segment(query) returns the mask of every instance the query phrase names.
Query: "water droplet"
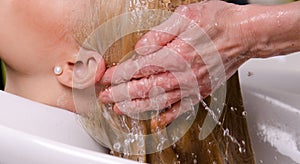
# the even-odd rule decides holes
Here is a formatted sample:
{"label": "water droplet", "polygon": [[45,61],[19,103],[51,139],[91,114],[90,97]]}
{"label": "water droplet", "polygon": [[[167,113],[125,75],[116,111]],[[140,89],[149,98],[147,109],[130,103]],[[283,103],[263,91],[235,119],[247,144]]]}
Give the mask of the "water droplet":
{"label": "water droplet", "polygon": [[225,155],[224,159],[226,162],[227,164],[228,162],[228,157],[226,156]]}
{"label": "water droplet", "polygon": [[198,163],[196,158],[195,160],[194,158],[193,163],[196,164]]}
{"label": "water droplet", "polygon": [[202,131],[202,127],[199,125],[198,124],[198,128],[200,132]]}
{"label": "water droplet", "polygon": [[132,143],[135,141],[133,133],[129,133],[128,136],[128,140]]}
{"label": "water droplet", "polygon": [[157,145],[157,151],[161,152],[163,149],[163,145],[164,144],[160,143]]}
{"label": "water droplet", "polygon": [[274,156],[274,160],[278,160],[278,157],[276,156]]}
{"label": "water droplet", "polygon": [[228,136],[229,134],[229,129],[225,129],[223,132],[223,136]]}
{"label": "water droplet", "polygon": [[144,155],[145,154],[145,150],[142,149],[138,151],[139,156],[140,155]]}
{"label": "water droplet", "polygon": [[130,143],[130,140],[129,139],[125,139],[124,142],[124,143],[127,147]]}
{"label": "water droplet", "polygon": [[195,113],[190,111],[188,116],[186,118],[187,122],[188,121],[194,118],[195,117]]}
{"label": "water droplet", "polygon": [[162,136],[160,138],[160,142],[163,143],[168,140],[165,138],[167,137]]}
{"label": "water droplet", "polygon": [[254,73],[250,71],[249,70],[247,76],[249,77],[253,75],[254,75]]}
{"label": "water droplet", "polygon": [[221,114],[221,112],[220,108],[217,108],[218,115],[219,114]]}
{"label": "water droplet", "polygon": [[142,157],[138,157],[138,162],[143,163],[144,162],[144,158]]}
{"label": "water droplet", "polygon": [[209,149],[207,149],[207,151],[210,155],[211,154],[211,150]]}
{"label": "water droplet", "polygon": [[243,111],[242,114],[245,118],[247,116],[247,112],[245,111]]}
{"label": "water droplet", "polygon": [[176,148],[176,144],[173,144],[172,147],[174,150]]}
{"label": "water droplet", "polygon": [[113,145],[113,149],[119,152],[121,147],[121,144],[118,142]]}
{"label": "water droplet", "polygon": [[144,145],[144,140],[138,140],[138,147],[144,147],[145,143]]}
{"label": "water droplet", "polygon": [[179,140],[179,137],[177,136],[173,136],[172,139],[173,142],[175,142]]}
{"label": "water droplet", "polygon": [[245,145],[245,141],[243,140],[242,139],[242,144]]}
{"label": "water droplet", "polygon": [[239,147],[239,152],[242,153],[244,152],[244,149],[241,147]]}
{"label": "water droplet", "polygon": [[126,152],[123,153],[123,157],[126,158],[128,158],[130,155],[130,153],[126,151]]}
{"label": "water droplet", "polygon": [[234,107],[230,107],[231,111],[234,111]]}
{"label": "water droplet", "polygon": [[103,115],[106,120],[110,120],[111,118],[110,114],[108,113],[110,112],[105,111],[104,110]]}
{"label": "water droplet", "polygon": [[209,111],[211,109],[207,106],[206,105],[205,110]]}
{"label": "water droplet", "polygon": [[259,160],[260,163],[264,163],[263,160]]}

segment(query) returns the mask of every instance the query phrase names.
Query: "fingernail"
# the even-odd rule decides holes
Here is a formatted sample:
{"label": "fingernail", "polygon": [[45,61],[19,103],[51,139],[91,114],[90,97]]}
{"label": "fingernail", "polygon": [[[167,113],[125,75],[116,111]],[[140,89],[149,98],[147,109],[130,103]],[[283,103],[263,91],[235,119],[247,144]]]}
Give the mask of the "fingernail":
{"label": "fingernail", "polygon": [[99,97],[100,102],[106,104],[108,104],[110,101],[110,97],[108,92],[106,91],[102,91],[104,92],[100,92]]}
{"label": "fingernail", "polygon": [[144,55],[148,54],[150,50],[149,46],[148,46],[144,43],[140,43],[142,44],[137,44],[137,48],[134,50],[140,55]]}
{"label": "fingernail", "polygon": [[118,104],[115,104],[113,109],[116,114],[121,115],[123,114],[117,105]]}
{"label": "fingernail", "polygon": [[107,76],[103,76],[101,80],[100,81],[101,84],[105,85],[109,85],[110,83],[110,78]]}

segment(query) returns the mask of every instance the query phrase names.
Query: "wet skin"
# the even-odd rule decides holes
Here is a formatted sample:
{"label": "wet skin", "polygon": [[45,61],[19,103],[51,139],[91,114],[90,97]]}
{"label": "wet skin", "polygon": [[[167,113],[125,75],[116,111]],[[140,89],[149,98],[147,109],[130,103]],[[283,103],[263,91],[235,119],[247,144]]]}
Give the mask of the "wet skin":
{"label": "wet skin", "polygon": [[[179,7],[170,19],[164,23],[156,27],[150,32],[143,36],[136,46],[136,50],[141,56],[123,63],[106,71],[102,81],[103,84],[112,84],[113,86],[100,93],[100,100],[104,103],[116,103],[114,110],[119,113],[127,114],[139,112],[143,112],[146,110],[159,110],[169,107],[165,114],[169,124],[178,113],[179,109],[180,100],[185,97],[190,97],[194,103],[196,103],[210,94],[237,71],[238,67],[251,58],[264,58],[279,55],[283,55],[300,50],[300,14],[299,10],[300,2],[293,3],[275,6],[258,6],[254,5],[240,6],[218,1],[211,1]],[[155,105],[151,105],[151,97],[155,96],[164,97],[165,101],[161,102],[159,108]],[[197,82],[198,88],[189,85],[193,80]],[[119,93],[119,90],[127,91],[129,94]],[[159,91],[153,92],[153,88],[159,87]],[[131,73],[139,69],[133,75]]]}

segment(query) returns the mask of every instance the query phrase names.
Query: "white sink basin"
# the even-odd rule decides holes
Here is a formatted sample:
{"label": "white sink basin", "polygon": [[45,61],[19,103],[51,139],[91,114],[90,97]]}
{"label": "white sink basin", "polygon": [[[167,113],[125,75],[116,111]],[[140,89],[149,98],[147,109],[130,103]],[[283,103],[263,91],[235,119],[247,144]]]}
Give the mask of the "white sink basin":
{"label": "white sink basin", "polygon": [[105,153],[108,152],[92,139],[84,130],[80,125],[78,116],[73,113],[60,109],[41,104],[0,91],[0,164],[18,164],[22,163],[27,164],[66,164],[70,163],[75,164],[130,164],[137,163],[131,161],[111,156]]}
{"label": "white sink basin", "polygon": [[277,57],[265,60],[252,60],[248,62],[240,68],[240,78],[245,108],[248,114],[248,124],[256,157],[257,163],[278,164],[289,164],[300,163],[300,63],[300,53],[296,53],[285,57]]}

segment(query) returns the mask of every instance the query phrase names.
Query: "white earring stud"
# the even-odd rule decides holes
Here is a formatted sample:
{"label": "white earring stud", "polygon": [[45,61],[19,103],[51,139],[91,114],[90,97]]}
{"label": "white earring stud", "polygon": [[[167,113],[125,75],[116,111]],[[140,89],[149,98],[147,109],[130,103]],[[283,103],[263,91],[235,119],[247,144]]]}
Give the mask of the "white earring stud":
{"label": "white earring stud", "polygon": [[54,74],[57,75],[61,75],[63,71],[63,70],[61,66],[55,66],[53,72],[54,70]]}

